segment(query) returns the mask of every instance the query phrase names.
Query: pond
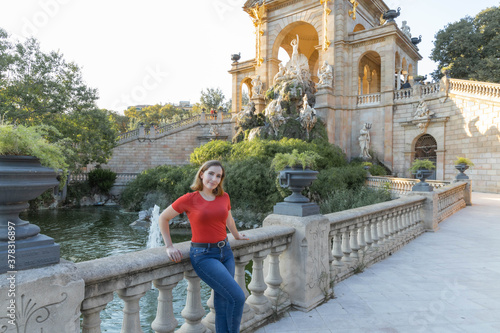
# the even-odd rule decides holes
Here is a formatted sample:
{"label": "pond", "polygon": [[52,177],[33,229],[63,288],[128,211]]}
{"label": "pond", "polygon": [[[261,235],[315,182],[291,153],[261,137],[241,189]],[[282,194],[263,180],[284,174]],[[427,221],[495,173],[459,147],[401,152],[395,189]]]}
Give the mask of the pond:
{"label": "pond", "polygon": [[[145,249],[148,237],[148,231],[144,228],[131,227],[130,224],[137,219],[137,213],[126,212],[116,207],[88,207],[86,208],[79,208],[52,210],[46,210],[22,213],[21,217],[40,227],[42,233],[53,238],[61,246],[61,258],[74,262],[86,261]],[[113,301],[101,312],[102,332],[120,332],[123,318],[123,301],[115,294]],[[156,315],[158,289],[152,289],[140,300],[141,312],[141,327],[145,333],[154,333],[150,326]],[[174,311],[180,327],[185,321],[179,314],[185,305],[187,281],[183,280],[173,289],[174,305]],[[210,295],[210,288],[202,282],[202,302],[207,312],[206,302]],[[190,234],[178,234],[172,233],[172,239],[174,243],[190,240]]]}

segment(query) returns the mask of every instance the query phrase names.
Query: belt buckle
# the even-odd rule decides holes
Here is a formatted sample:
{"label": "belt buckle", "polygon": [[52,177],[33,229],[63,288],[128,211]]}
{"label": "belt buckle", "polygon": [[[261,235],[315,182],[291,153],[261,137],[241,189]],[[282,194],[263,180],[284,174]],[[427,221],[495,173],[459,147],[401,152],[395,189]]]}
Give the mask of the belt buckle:
{"label": "belt buckle", "polygon": [[217,244],[217,247],[220,248],[224,247],[226,244],[226,243],[223,239],[221,242],[220,240]]}

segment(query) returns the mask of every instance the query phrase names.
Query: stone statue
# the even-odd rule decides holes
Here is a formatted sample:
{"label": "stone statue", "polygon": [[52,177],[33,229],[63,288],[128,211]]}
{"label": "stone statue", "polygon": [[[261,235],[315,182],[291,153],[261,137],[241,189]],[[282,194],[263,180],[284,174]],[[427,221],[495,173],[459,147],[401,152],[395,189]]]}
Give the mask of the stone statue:
{"label": "stone statue", "polygon": [[210,124],[209,134],[212,136],[219,136],[220,134],[219,129],[218,131],[218,126],[213,124]]}
{"label": "stone statue", "polygon": [[273,85],[280,82],[285,79],[286,69],[282,62],[279,65],[279,69],[278,73],[274,76],[273,81]]}
{"label": "stone statue", "polygon": [[427,103],[422,99],[417,106],[414,116],[414,120],[430,119],[434,113],[435,112],[431,112],[427,105]]}
{"label": "stone statue", "polygon": [[286,120],[283,116],[283,111],[281,105],[282,96],[280,94],[278,98],[279,99],[273,100],[271,101],[266,108],[264,112],[265,116],[268,118],[276,136],[278,136],[279,127],[284,124]]}
{"label": "stone statue", "polygon": [[372,157],[369,153],[370,141],[371,141],[369,131],[370,127],[371,129],[371,124],[365,123],[360,131],[359,142],[361,150],[359,157],[363,158],[364,159],[368,159]]}
{"label": "stone statue", "polygon": [[407,21],[402,21],[402,25],[401,29],[404,34],[409,38],[411,39],[410,27],[407,25]]}
{"label": "stone statue", "polygon": [[260,75],[257,75],[251,82],[252,86],[252,90],[253,96],[251,97],[262,97],[263,89],[263,84],[261,80],[260,79]]}
{"label": "stone statue", "polygon": [[307,94],[304,94],[302,108],[300,112],[300,120],[302,127],[306,128],[307,137],[309,140],[309,133],[315,125],[317,121],[316,112],[316,110],[309,105],[308,101]]}
{"label": "stone statue", "polygon": [[332,87],[333,85],[333,67],[325,60],[322,66],[318,71],[318,79],[319,77],[318,87]]}
{"label": "stone statue", "polygon": [[293,52],[292,53],[291,61],[294,66],[297,62],[298,63],[299,54],[298,50],[299,44],[299,37],[297,33],[296,37],[298,38],[292,40],[291,44]]}

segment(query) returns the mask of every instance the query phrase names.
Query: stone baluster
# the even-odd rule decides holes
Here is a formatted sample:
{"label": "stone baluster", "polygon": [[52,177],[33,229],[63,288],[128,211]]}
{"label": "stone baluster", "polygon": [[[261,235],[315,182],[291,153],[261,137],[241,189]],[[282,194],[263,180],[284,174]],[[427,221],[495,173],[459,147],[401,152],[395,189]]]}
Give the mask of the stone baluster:
{"label": "stone baluster", "polygon": [[200,285],[200,279],[194,271],[193,269],[188,271],[184,272],[184,276],[188,282],[187,290],[186,303],[185,307],[181,312],[182,317],[185,319],[185,322],[177,332],[180,333],[197,333],[199,332],[208,333],[209,331],[201,322],[205,312],[201,302]]}
{"label": "stone baluster", "polygon": [[388,246],[390,241],[389,240],[390,233],[388,229],[388,224],[390,223],[390,219],[389,214],[383,216],[382,221],[381,231],[383,235],[383,240],[384,246]]}
{"label": "stone baluster", "polygon": [[143,333],[140,324],[140,308],[139,303],[140,299],[145,295],[147,291],[151,289],[151,282],[147,282],[142,284],[118,290],[117,293],[120,298],[124,301],[123,315],[123,322],[121,331],[122,333],[133,332]]}
{"label": "stone baluster", "polygon": [[372,250],[372,247],[373,241],[371,237],[371,226],[372,220],[368,220],[365,224],[364,231],[366,246],[366,253]]}
{"label": "stone baluster", "polygon": [[373,243],[372,245],[372,249],[375,249],[379,247],[379,239],[377,227],[378,223],[378,219],[376,218],[374,218],[370,221],[372,221],[371,226],[371,235]]}
{"label": "stone baluster", "polygon": [[381,216],[377,218],[377,233],[379,238],[378,245],[381,247],[385,247],[385,235],[383,230],[383,226],[384,218],[386,217]]}
{"label": "stone baluster", "polygon": [[335,270],[336,274],[339,273],[342,268],[344,264],[342,260],[343,255],[342,248],[342,235],[340,230],[336,230],[332,232],[334,232],[333,239],[333,244],[331,253],[335,260],[334,260],[332,264],[332,268]]}
{"label": "stone baluster", "polygon": [[328,247],[330,251],[329,252],[329,259],[330,275],[331,277],[335,276],[336,272],[335,273],[334,261],[335,259],[333,255],[333,234],[331,231],[328,236]]}
{"label": "stone baluster", "polygon": [[358,225],[354,225],[350,233],[350,244],[351,252],[350,257],[354,260],[359,260],[359,256],[358,252],[360,248],[359,249],[358,240],[358,232],[359,228]]}
{"label": "stone baluster", "polygon": [[264,280],[263,271],[263,261],[265,258],[271,251],[270,249],[254,253],[253,260],[253,265],[252,278],[250,283],[247,287],[250,289],[251,293],[247,300],[248,303],[257,314],[261,314],[265,313],[269,310],[271,306],[270,302],[264,294],[265,289],[266,290],[267,286]]}
{"label": "stone baluster", "polygon": [[408,208],[404,208],[403,211],[402,219],[403,221],[403,230],[404,240],[407,241],[410,237],[408,230],[409,223],[408,214]]}
{"label": "stone baluster", "polygon": [[272,304],[275,304],[277,308],[283,300],[283,292],[281,289],[281,285],[283,281],[282,277],[281,277],[279,264],[280,262],[279,257],[282,252],[286,249],[287,245],[282,245],[272,249],[269,258],[269,267],[268,274],[265,279],[266,284],[268,286],[264,293],[264,295],[268,297]]}
{"label": "stone baluster", "polygon": [[401,241],[401,210],[399,210],[395,212],[394,220],[395,218],[395,238],[397,243],[400,243]]}
{"label": "stone baluster", "polygon": [[209,311],[207,315],[201,321],[204,326],[213,332],[215,332],[215,319],[216,315],[214,305],[214,292],[212,288],[211,293],[211,295],[207,301],[207,306],[209,307]]}
{"label": "stone baluster", "polygon": [[[245,298],[248,298],[250,294],[249,293],[246,286],[245,275],[245,267],[250,261],[253,257],[253,254],[247,254],[235,258],[235,279],[236,281],[243,291],[245,295]],[[247,322],[254,318],[255,314],[249,305],[245,302],[242,318],[242,322]]]}
{"label": "stone baluster", "polygon": [[366,253],[366,249],[367,245],[365,241],[365,233],[364,229],[365,229],[366,220],[364,218],[359,225],[357,236],[358,236],[358,244],[361,254],[362,257],[364,257]]}
{"label": "stone baluster", "polygon": [[342,228],[342,248],[343,256],[342,261],[348,263],[352,262],[352,258],[350,258],[351,250],[350,246],[349,235],[350,233],[348,228],[344,228],[343,230]]}
{"label": "stone baluster", "polygon": [[82,329],[82,333],[101,333],[100,323],[101,325],[100,312],[106,308],[107,304],[113,300],[113,293],[107,293],[94,297],[85,299],[82,303],[81,310],[83,317]]}
{"label": "stone baluster", "polygon": [[175,318],[173,310],[173,299],[172,290],[183,277],[182,273],[155,280],[152,281],[154,285],[159,291],[157,312],[156,317],[152,323],[151,326],[154,331],[158,333],[173,333],[178,324],[177,320]]}
{"label": "stone baluster", "polygon": [[392,212],[387,215],[387,228],[388,236],[387,238],[389,243],[393,243],[394,239],[394,222],[393,218],[394,214]]}

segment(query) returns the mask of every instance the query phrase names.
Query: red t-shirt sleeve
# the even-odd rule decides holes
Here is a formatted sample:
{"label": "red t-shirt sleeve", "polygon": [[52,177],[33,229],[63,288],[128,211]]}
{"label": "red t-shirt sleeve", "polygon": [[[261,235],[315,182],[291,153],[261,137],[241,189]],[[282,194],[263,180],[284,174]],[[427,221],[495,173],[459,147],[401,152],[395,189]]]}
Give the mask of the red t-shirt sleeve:
{"label": "red t-shirt sleeve", "polygon": [[191,192],[193,193],[188,193],[180,197],[175,201],[172,204],[173,209],[180,214],[189,211],[190,204],[191,200],[192,197],[195,192]]}

